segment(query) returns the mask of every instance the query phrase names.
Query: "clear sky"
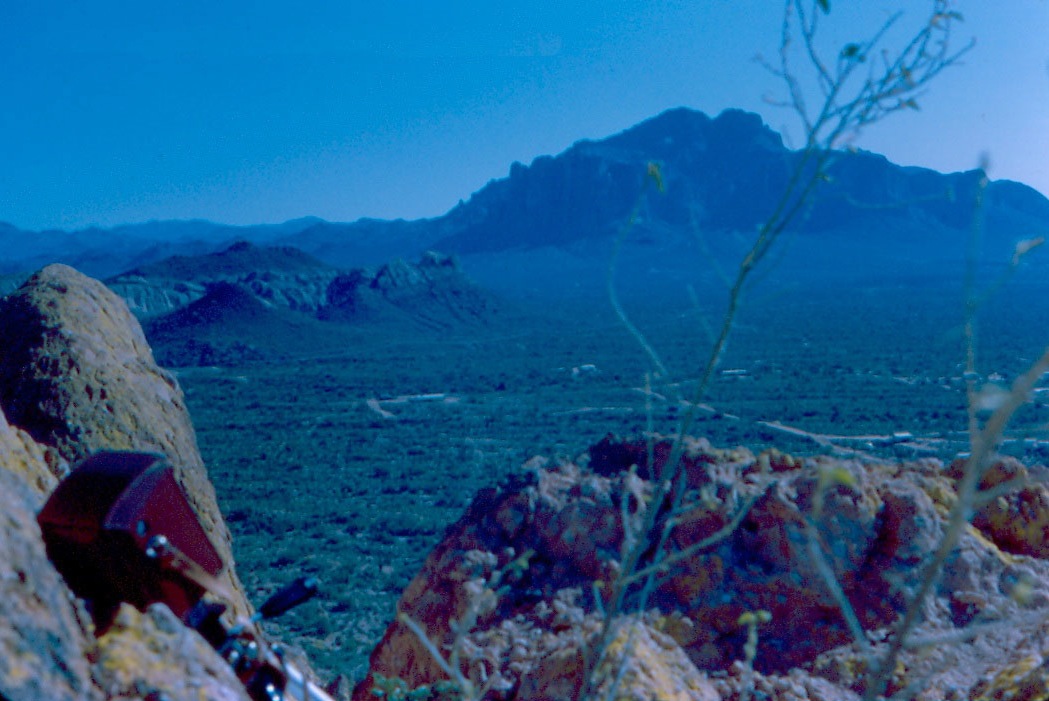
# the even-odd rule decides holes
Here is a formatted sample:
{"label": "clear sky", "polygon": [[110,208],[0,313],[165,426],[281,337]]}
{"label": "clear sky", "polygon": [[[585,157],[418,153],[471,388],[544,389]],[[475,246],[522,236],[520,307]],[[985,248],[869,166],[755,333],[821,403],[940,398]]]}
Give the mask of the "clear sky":
{"label": "clear sky", "polygon": [[[0,220],[30,229],[105,226],[156,219],[203,218],[234,224],[276,222],[310,214],[335,221],[440,215],[492,179],[506,176],[511,163],[561,151],[578,139],[605,137],[671,107],[686,105],[713,115],[730,106],[760,112],[776,130],[793,129],[791,115],[762,101],[776,86],[752,58],[777,51],[782,0],[423,0],[313,1],[239,0],[0,0]],[[987,152],[993,177],[1024,181],[1049,195],[1049,0],[957,0],[955,7],[966,16],[956,39],[977,38],[976,48],[921,99],[922,111],[898,115],[869,132],[857,145],[902,162],[948,171],[972,169]],[[827,36],[846,41],[868,36],[893,9],[904,9],[913,25],[929,8],[925,0],[833,0]]]}

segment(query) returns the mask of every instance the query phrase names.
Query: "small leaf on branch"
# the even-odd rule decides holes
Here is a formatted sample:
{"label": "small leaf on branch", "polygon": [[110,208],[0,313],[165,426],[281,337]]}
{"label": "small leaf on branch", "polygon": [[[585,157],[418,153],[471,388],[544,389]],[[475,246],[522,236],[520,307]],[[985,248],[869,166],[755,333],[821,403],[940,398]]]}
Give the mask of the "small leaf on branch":
{"label": "small leaf on branch", "polygon": [[820,8],[825,14],[829,14],[830,8],[829,0],[817,0],[817,3]]}

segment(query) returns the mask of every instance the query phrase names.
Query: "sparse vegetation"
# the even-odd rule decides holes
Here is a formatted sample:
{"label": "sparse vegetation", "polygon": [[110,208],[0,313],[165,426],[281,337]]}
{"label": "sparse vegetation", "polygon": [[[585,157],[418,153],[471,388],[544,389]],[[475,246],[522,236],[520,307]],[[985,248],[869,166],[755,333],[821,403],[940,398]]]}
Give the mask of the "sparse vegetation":
{"label": "sparse vegetation", "polygon": [[[686,442],[715,374],[719,369],[752,276],[788,229],[811,207],[821,184],[832,179],[830,167],[841,148],[851,143],[863,129],[900,110],[917,108],[916,95],[945,69],[953,65],[968,47],[956,50],[950,41],[952,25],[963,18],[944,0],[934,0],[929,17],[900,48],[886,47],[885,36],[902,15],[893,15],[869,40],[847,44],[836,53],[821,45],[818,30],[821,15],[831,13],[828,1],[786,0],[778,61],[763,64],[783,82],[787,97],[778,103],[790,109],[801,122],[804,140],[792,164],[787,184],[733,273],[727,276],[729,288],[724,313],[710,331],[709,354],[698,353],[702,363],[695,386],[677,428],[671,452],[661,472],[654,475],[654,493],[646,503],[623,507],[624,540],[618,563],[622,573],[613,581],[603,607],[603,629],[589,651],[581,698],[589,698],[594,688],[594,674],[602,663],[611,639],[614,623],[623,612],[646,612],[661,573],[681,557],[691,557],[694,549],[674,553],[672,535],[678,519],[690,509],[683,471]],[[867,648],[867,639],[831,568],[824,561],[814,522],[819,519],[823,480],[809,522],[810,552],[856,641],[867,652],[871,675],[866,697],[880,696],[908,633],[913,629],[925,598],[970,512],[971,496],[989,454],[973,457],[952,516],[952,525],[928,567],[922,587],[905,612],[884,660],[876,660]],[[666,376],[666,367],[649,343],[622,310],[610,277],[610,300],[625,327],[638,342],[653,366],[648,377]],[[698,544],[695,551],[713,545],[731,533],[757,499],[737,505],[733,519],[723,530]],[[750,671],[756,650],[756,619],[749,618],[745,665]],[[973,434],[974,451],[986,441]],[[655,465],[653,449],[650,441],[648,465]],[[662,191],[658,168],[654,175]],[[818,89],[807,89],[810,80]]]}
{"label": "sparse vegetation", "polygon": [[[180,372],[203,454],[233,532],[238,567],[254,600],[261,600],[298,574],[317,574],[325,584],[325,596],[267,625],[307,649],[320,668],[361,678],[370,651],[393,616],[395,602],[445,528],[458,517],[474,493],[515,472],[534,454],[574,456],[607,433],[634,435],[646,429],[646,416],[637,381],[645,369],[632,341],[611,317],[590,323],[525,329],[514,339],[462,338],[437,345],[430,339],[362,337],[341,355],[222,369],[190,369]],[[744,308],[722,367],[746,369],[746,375],[716,375],[705,402],[715,411],[699,413],[693,431],[719,445],[773,446],[798,455],[848,448],[891,458],[930,455],[949,459],[967,448],[965,390],[961,357],[960,297],[957,279],[929,282],[922,306],[914,306],[912,291],[891,281],[843,296],[839,290],[812,284],[786,290],[770,304]],[[1030,302],[1039,282],[1020,276],[983,315],[979,348],[984,367],[1010,380],[1022,371],[1042,345],[1044,304]],[[681,320],[658,306],[645,315],[645,330],[668,364],[680,366],[692,356],[697,340],[680,332]],[[1032,441],[1048,441],[1046,392],[1015,416],[1004,449],[1033,458],[1042,450]],[[913,435],[909,441],[836,440],[823,445],[759,422],[773,421],[821,434],[887,437],[904,429]],[[386,420],[367,407],[367,399],[444,392],[460,401],[384,403],[393,417]],[[652,422],[657,432],[672,433],[683,407],[668,398],[654,397]],[[571,378],[571,368],[590,363],[602,372],[583,379]],[[907,303],[911,313],[901,317],[896,311]]]}
{"label": "sparse vegetation", "polygon": [[[801,160],[797,180],[743,262],[729,295],[729,309],[700,379],[635,389],[628,384],[647,369],[612,326],[578,329],[568,337],[536,329],[511,340],[457,339],[420,357],[409,343],[400,347],[417,361],[405,368],[390,358],[366,357],[367,343],[354,356],[337,355],[301,368],[300,380],[314,389],[299,393],[319,414],[301,427],[305,437],[282,436],[273,456],[265,448],[261,463],[283,466],[285,503],[291,513],[299,494],[287,486],[303,479],[340,484],[339,470],[355,460],[377,465],[367,485],[357,472],[346,475],[331,510],[345,509],[348,496],[362,499],[361,512],[328,514],[331,524],[367,530],[370,548],[345,591],[367,592],[372,598],[346,595],[358,606],[368,601],[370,621],[383,624],[403,580],[382,597],[381,576],[411,572],[437,537],[434,524],[449,522],[478,486],[511,472],[533,452],[570,454],[608,431],[701,432],[716,443],[867,454],[952,456],[972,438],[984,449],[1010,438],[1027,455],[1035,454],[1048,412],[1044,403],[1013,401],[1007,415],[1022,407],[1006,436],[1004,421],[993,419],[984,439],[965,430],[972,403],[972,383],[957,353],[963,330],[952,322],[961,306],[956,281],[928,279],[928,304],[902,319],[892,309],[912,299],[910,290],[891,286],[865,290],[866,300],[841,299],[839,290],[810,285],[783,295],[778,305],[738,306],[747,279],[824,177],[831,150],[855,130],[895,110],[913,107],[909,95],[956,58],[943,44],[927,55],[928,37],[906,47],[918,65],[885,60],[886,77],[866,79],[854,100],[820,111],[840,118],[824,137],[816,138],[823,122],[808,115],[785,59],[778,69],[790,87],[790,103],[804,119],[812,161]],[[988,320],[1010,330],[1009,342],[991,332],[985,356],[1003,379],[1020,376],[1012,397],[1024,400],[1041,377],[1041,364],[1025,374],[1041,335],[1023,316],[1040,312],[1027,303]],[[871,54],[872,45],[849,44],[840,54],[837,75],[823,67],[812,44],[819,1],[803,12],[801,2],[787,2],[788,13],[797,12],[804,48],[817,68],[829,105],[838,97],[837,85]],[[672,366],[695,358],[695,339],[683,338],[654,312],[646,321],[645,337]],[[265,570],[251,566],[263,542],[243,544],[251,526],[273,532],[243,507],[231,521],[242,549],[240,557],[249,586],[270,587]],[[252,409],[278,426],[280,413],[260,383],[275,370],[258,364],[242,371],[246,380],[235,394],[254,395]],[[195,408],[202,444],[221,493],[228,497],[237,469],[224,476],[215,469],[231,446],[208,442],[209,421]],[[438,392],[456,396],[454,403],[401,405],[386,415],[369,406],[369,400]],[[626,594],[649,565],[628,553],[621,600],[610,600],[609,621],[628,608]],[[329,635],[317,656],[323,666],[344,671],[350,641]],[[202,407],[226,378],[199,371],[182,379]],[[975,449],[955,514],[969,510],[987,453]],[[871,666],[870,699],[881,694],[896,651]],[[926,30],[933,34],[957,19],[944,2],[936,2]],[[739,623],[748,630],[747,665],[753,663],[761,619],[758,613]],[[345,575],[345,549],[340,547],[338,563],[308,562],[306,571]],[[286,625],[304,641],[318,642],[319,628],[306,619]],[[913,624],[906,619],[920,608],[921,595],[909,607],[897,633],[901,649]],[[318,617],[341,621],[349,603],[329,604]],[[328,528],[319,531],[332,548],[346,544]],[[569,371],[585,364],[601,369],[582,378]],[[323,511],[314,491],[304,508]],[[356,641],[357,655],[369,650],[373,639]],[[638,404],[638,389],[653,401],[648,410]],[[943,559],[928,564],[930,586]],[[382,693],[395,695],[415,693],[395,685]],[[441,367],[453,363],[462,371],[449,376]],[[279,556],[270,563],[274,568],[293,560]],[[635,541],[642,554],[654,543]],[[940,550],[948,552],[952,544],[948,534]],[[274,442],[255,438],[256,449]],[[335,396],[318,401],[316,391]],[[365,440],[349,444],[346,434]]]}

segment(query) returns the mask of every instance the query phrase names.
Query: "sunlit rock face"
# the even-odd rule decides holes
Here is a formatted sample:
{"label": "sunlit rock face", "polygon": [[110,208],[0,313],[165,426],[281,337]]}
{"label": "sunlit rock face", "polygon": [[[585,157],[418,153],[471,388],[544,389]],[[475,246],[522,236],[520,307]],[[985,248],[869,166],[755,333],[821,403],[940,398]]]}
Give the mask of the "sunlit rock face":
{"label": "sunlit rock face", "polygon": [[[479,493],[468,511],[447,533],[402,597],[397,609],[403,618],[392,624],[371,658],[371,676],[357,687],[355,698],[365,699],[377,676],[404,679],[410,688],[433,683],[447,676],[404,617],[417,622],[437,649],[447,652],[457,643],[453,623],[476,614],[477,625],[457,642],[463,670],[498,698],[536,699],[573,697],[581,688],[600,689],[618,677],[620,698],[735,698],[748,687],[770,699],[857,699],[871,681],[870,660],[852,637],[831,584],[839,589],[867,634],[876,659],[885,652],[888,632],[908,606],[924,575],[923,561],[938,547],[955,494],[957,475],[934,460],[891,464],[819,457],[802,460],[771,451],[756,456],[747,449],[718,450],[699,438],[686,441],[677,479],[684,496],[662,553],[642,613],[635,608],[644,578],[628,598],[635,606],[616,615],[606,637],[607,657],[597,665],[588,662],[610,604],[604,598],[622,574],[624,519],[652,508],[661,509],[639,569],[656,561],[656,538],[663,532],[671,505],[651,503],[655,474],[666,478],[671,442],[605,440],[591,449],[587,466],[532,461],[524,478]],[[1005,554],[976,527],[963,533],[922,613],[915,637],[954,634],[953,644],[907,649],[887,682],[890,693],[920,682],[919,699],[966,698],[971,689],[1001,689],[1009,667],[1032,655],[1041,660],[1045,617],[1033,613],[1049,606],[1049,563],[1038,557]],[[742,614],[766,610],[772,618],[760,626],[752,669],[745,665],[747,633]],[[484,590],[498,576],[495,596]],[[720,533],[725,536],[706,546],[698,545]],[[1008,626],[979,626],[1007,620]]]}

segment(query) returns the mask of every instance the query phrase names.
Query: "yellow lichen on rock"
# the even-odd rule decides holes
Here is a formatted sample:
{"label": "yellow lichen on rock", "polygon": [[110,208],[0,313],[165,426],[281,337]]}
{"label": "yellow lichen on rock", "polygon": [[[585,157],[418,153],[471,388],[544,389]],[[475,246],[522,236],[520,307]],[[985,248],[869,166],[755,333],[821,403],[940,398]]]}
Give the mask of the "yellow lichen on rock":
{"label": "yellow lichen on rock", "polygon": [[162,696],[173,701],[246,701],[248,697],[232,670],[198,634],[185,626],[164,605],[153,605],[145,614],[125,604],[121,608],[111,628],[99,638],[92,656],[95,666],[95,675],[106,694],[111,697],[135,697]]}
{"label": "yellow lichen on rock", "polygon": [[605,698],[660,701],[718,701],[721,697],[706,675],[698,670],[674,639],[654,629],[641,620],[631,617],[618,622],[612,642],[608,645],[603,663],[596,669],[593,684],[595,698]]}
{"label": "yellow lichen on rock", "polygon": [[58,456],[57,452],[51,451],[39,444],[26,432],[9,425],[4,415],[0,411],[0,455],[4,468],[21,478],[23,482],[38,497],[41,504],[46,496],[57,485],[58,477],[49,467],[49,456],[60,471],[67,466]]}
{"label": "yellow lichen on rock", "polygon": [[977,684],[972,691],[972,701],[1049,701],[1049,661],[1032,655],[1025,657],[1002,669],[991,678]]}

